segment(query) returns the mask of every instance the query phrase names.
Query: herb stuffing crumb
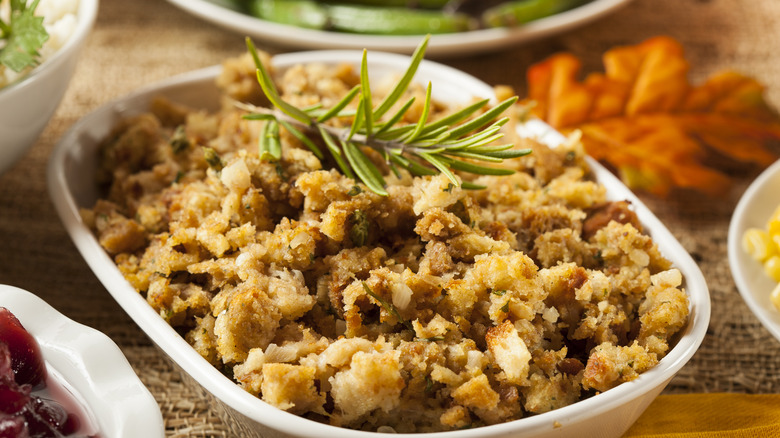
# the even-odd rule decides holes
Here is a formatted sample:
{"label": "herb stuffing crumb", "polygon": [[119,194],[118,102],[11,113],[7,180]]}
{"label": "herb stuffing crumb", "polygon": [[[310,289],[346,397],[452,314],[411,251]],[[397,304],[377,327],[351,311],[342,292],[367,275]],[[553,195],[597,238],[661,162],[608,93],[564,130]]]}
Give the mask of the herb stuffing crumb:
{"label": "herb stuffing crumb", "polygon": [[[131,285],[213,366],[228,370],[238,385],[270,404],[313,420],[355,429],[404,433],[452,430],[506,422],[563,407],[633,379],[658,363],[689,316],[683,277],[659,251],[627,202],[607,200],[605,188],[594,180],[576,137],[553,149],[507,130],[506,138],[533,153],[504,163],[518,172],[508,176],[462,176],[488,188],[476,191],[463,190],[444,175],[417,177],[387,173],[387,196],[381,196],[339,173],[332,162],[319,159],[293,136],[281,131],[282,155],[275,163],[259,159],[257,144],[265,122],[242,119],[244,112],[229,104],[212,114],[157,99],[149,112],[120,122],[102,145],[100,183],[106,195],[82,216]],[[351,67],[310,64],[271,72],[285,100],[300,106],[335,103],[360,80]],[[252,61],[248,56],[226,61],[217,85],[231,98],[263,105]],[[440,104],[432,117],[441,117],[453,109]]]}

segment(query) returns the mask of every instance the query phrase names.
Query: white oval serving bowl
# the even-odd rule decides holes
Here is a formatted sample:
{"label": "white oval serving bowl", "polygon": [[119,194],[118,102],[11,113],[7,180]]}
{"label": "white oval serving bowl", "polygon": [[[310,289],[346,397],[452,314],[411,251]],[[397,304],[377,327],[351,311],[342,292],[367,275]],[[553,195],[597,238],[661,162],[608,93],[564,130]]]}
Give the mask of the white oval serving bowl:
{"label": "white oval serving bowl", "polygon": [[742,249],[742,238],[746,230],[750,228],[765,229],[769,218],[780,203],[780,161],[777,161],[761,173],[750,185],[743,194],[735,209],[730,222],[728,234],[728,257],[733,278],[743,299],[762,324],[776,339],[780,342],[780,312],[771,304],[770,295],[777,283],[764,272],[762,265]]}
{"label": "white oval serving bowl", "polygon": [[[98,195],[94,182],[97,151],[100,141],[107,136],[112,126],[122,118],[146,111],[153,96],[163,95],[174,101],[197,108],[214,109],[218,106],[218,92],[213,82],[221,67],[215,66],[170,79],[103,106],[76,123],[62,139],[51,156],[47,173],[50,195],[61,219],[75,244],[95,274],[122,307],[181,371],[185,380],[197,385],[239,436],[363,438],[374,437],[380,434],[345,429],[318,423],[277,409],[246,392],[206,361],[171,327],[165,322],[127,282],[80,217],[78,208],[91,208]],[[602,166],[590,160],[600,182],[607,187],[610,199],[629,199],[638,216],[663,253],[683,274],[691,305],[690,321],[682,332],[676,345],[658,365],[635,380],[578,403],[547,413],[507,423],[467,430],[435,433],[440,438],[548,437],[585,436],[620,437],[694,353],[704,337],[710,316],[709,291],[700,270],[685,250],[640,200]],[[493,88],[467,74],[430,61],[423,61],[415,79],[423,83],[432,81],[434,98],[455,103],[459,96],[464,103],[474,96],[493,97]],[[278,55],[271,61],[278,69],[311,62],[350,63],[359,67],[362,51],[315,51]],[[402,72],[409,64],[408,56],[369,52],[368,58],[371,81],[381,80],[381,74]],[[517,129],[554,145],[564,139],[549,126],[539,121],[531,121]]]}
{"label": "white oval serving bowl", "polygon": [[98,7],[98,0],[79,0],[77,23],[73,32],[63,46],[58,49],[54,54],[17,81],[0,88],[0,154],[0,174],[4,173],[20,160],[37,139],[46,126],[58,107],[72,78],[79,55],[96,19]]}
{"label": "white oval serving bowl", "polygon": [[159,406],[151,394],[139,379],[117,345],[102,333],[67,318],[34,294],[12,286],[0,285],[0,307],[5,307],[13,313],[29,333],[33,335],[39,344],[49,373],[84,409],[87,422],[95,427],[98,436],[108,438],[142,438],[163,437],[164,427]]}

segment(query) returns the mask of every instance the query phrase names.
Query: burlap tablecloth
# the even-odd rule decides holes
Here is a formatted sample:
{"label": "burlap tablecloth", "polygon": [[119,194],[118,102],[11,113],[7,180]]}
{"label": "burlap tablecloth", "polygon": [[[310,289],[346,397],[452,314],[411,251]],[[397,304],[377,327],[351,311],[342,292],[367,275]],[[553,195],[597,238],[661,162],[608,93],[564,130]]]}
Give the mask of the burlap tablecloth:
{"label": "burlap tablecloth", "polygon": [[[119,345],[136,371],[159,402],[169,436],[230,436],[227,428],[208,408],[205,401],[185,387],[175,371],[102,287],[74,247],[56,215],[45,188],[47,157],[59,138],[76,120],[105,102],[169,76],[218,63],[244,51],[243,36],[207,23],[161,0],[103,0],[95,28],[89,38],[74,79],[58,111],[35,146],[15,168],[0,177],[0,283],[18,286],[37,294],[69,317],[104,332]],[[678,39],[685,47],[694,83],[723,69],[735,69],[752,76],[767,85],[767,99],[776,108],[780,108],[780,54],[776,53],[780,37],[780,0],[636,0],[615,13],[565,34],[498,52],[440,60],[493,84],[507,84],[524,94],[526,67],[557,51],[567,50],[584,59],[586,71],[601,70],[601,53],[615,45],[634,44],[654,35],[669,35]],[[699,263],[712,294],[712,317],[709,332],[699,351],[670,384],[666,393],[717,392],[780,393],[780,344],[760,324],[740,298],[729,269],[726,248],[728,221],[747,180],[726,199],[716,200],[700,198],[661,200],[644,197],[648,204]],[[286,49],[263,46],[274,53]]]}

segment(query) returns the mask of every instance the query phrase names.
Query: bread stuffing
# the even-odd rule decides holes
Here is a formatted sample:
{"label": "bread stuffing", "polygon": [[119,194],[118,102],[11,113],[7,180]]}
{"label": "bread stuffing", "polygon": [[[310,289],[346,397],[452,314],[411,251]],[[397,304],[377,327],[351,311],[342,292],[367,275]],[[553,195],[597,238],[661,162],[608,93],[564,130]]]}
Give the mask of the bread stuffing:
{"label": "bread stuffing", "polygon": [[[443,174],[420,176],[385,173],[387,197],[342,174],[329,158],[319,158],[283,129],[281,159],[260,159],[257,146],[265,121],[244,119],[245,112],[234,100],[266,106],[249,56],[228,60],[217,82],[225,97],[220,110],[209,112],[158,99],[147,113],[121,121],[101,145],[99,179],[103,196],[83,217],[130,284],[208,361],[265,403],[318,422],[366,431],[428,432],[470,428],[516,420],[572,404],[636,378],[663,358],[688,320],[689,305],[682,275],[660,252],[627,201],[607,199],[606,189],[594,179],[576,136],[553,148],[505,129],[505,139],[533,152],[501,164],[517,172],[506,176],[456,176],[488,188],[468,191]],[[312,64],[271,72],[284,99],[299,106],[332,106],[361,79],[352,67]],[[455,109],[439,103],[431,117],[442,117]],[[407,92],[425,94],[422,86]]]}

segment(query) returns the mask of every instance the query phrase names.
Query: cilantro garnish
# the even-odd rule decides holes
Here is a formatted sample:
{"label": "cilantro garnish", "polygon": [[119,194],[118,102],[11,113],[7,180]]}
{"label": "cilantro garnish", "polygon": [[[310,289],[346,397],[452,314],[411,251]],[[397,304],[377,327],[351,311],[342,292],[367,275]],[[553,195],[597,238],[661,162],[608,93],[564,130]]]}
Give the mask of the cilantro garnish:
{"label": "cilantro garnish", "polygon": [[29,6],[26,0],[10,0],[10,16],[7,23],[0,18],[0,63],[13,70],[19,72],[30,66],[38,65],[40,55],[39,51],[49,36],[43,25],[43,18],[33,15],[40,0],[34,0]]}

